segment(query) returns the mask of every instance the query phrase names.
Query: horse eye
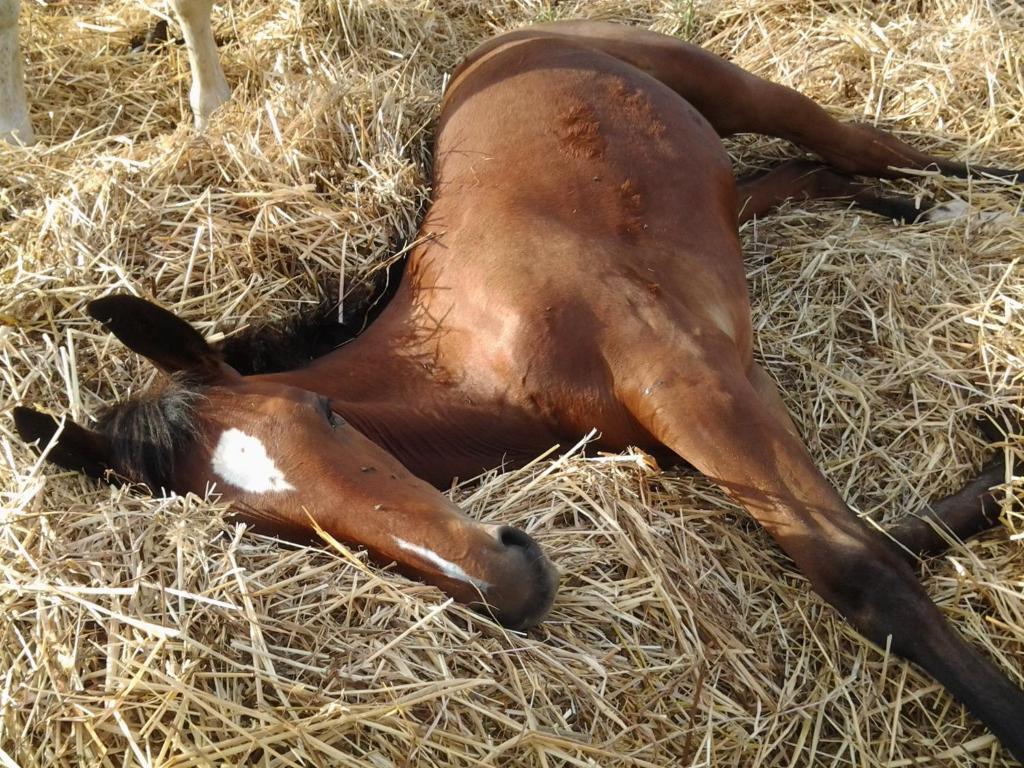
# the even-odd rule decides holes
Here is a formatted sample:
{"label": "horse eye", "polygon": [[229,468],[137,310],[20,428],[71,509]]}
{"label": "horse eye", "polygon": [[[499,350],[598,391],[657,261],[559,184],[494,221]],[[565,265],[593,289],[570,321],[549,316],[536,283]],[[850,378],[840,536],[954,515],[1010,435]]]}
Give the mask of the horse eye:
{"label": "horse eye", "polygon": [[326,418],[332,429],[338,429],[336,428],[345,422],[332,410],[329,399],[323,398],[322,403]]}

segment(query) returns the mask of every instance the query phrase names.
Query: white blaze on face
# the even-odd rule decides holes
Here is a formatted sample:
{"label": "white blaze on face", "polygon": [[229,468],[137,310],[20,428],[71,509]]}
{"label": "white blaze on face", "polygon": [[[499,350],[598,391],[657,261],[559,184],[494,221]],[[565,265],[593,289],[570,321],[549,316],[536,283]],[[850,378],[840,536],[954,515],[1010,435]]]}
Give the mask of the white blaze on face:
{"label": "white blaze on face", "polygon": [[212,457],[211,463],[214,473],[228,484],[250,493],[263,493],[295,490],[274,463],[260,440],[235,428],[231,428],[222,432]]}
{"label": "white blaze on face", "polygon": [[398,537],[393,537],[396,544],[402,549],[415,554],[430,563],[438,567],[445,576],[474,586],[482,591],[486,591],[490,587],[489,583],[471,576],[459,566],[441,557],[431,550],[411,543]]}

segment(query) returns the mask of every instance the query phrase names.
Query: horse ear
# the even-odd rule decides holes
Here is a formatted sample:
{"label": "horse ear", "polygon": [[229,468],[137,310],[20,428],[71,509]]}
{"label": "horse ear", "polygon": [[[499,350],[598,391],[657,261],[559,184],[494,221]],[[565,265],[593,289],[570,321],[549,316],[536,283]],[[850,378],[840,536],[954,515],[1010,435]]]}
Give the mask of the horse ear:
{"label": "horse ear", "polygon": [[150,302],[130,295],[116,294],[91,301],[87,308],[90,315],[101,323],[123,343],[132,350],[146,357],[166,373],[185,371],[204,382],[213,382],[237,374],[223,362],[220,353],[210,346],[196,329],[170,312]]}
{"label": "horse ear", "polygon": [[[109,444],[104,436],[66,419],[57,441],[47,456],[48,460],[66,469],[81,472],[98,479],[103,479],[111,466]],[[42,451],[51,441],[60,428],[60,422],[53,417],[30,408],[18,406],[13,411],[15,425],[20,438],[28,444],[38,440],[38,450]]]}

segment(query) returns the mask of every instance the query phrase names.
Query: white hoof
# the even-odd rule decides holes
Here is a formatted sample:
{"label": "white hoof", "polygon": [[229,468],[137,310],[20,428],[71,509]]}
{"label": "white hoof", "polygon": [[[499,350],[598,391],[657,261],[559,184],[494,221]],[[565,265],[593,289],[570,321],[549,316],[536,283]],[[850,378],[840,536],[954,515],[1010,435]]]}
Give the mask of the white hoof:
{"label": "white hoof", "polygon": [[962,200],[955,199],[934,207],[927,211],[923,217],[923,221],[932,222],[950,221],[961,218],[969,217],[978,223],[1003,222],[1016,218],[1011,214],[1003,212],[984,212],[975,210],[971,205]]}

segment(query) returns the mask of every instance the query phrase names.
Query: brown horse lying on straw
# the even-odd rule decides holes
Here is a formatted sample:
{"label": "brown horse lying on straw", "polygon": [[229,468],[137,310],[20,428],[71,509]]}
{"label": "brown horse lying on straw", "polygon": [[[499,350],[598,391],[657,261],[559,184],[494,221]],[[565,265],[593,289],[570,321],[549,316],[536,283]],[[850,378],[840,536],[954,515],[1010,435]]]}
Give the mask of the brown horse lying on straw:
{"label": "brown horse lying on straw", "polygon": [[[734,497],[766,528],[821,594],[869,639],[922,666],[971,709],[1018,759],[1024,759],[1024,693],[954,631],[923,591],[906,559],[944,548],[940,526],[963,538],[992,525],[998,508],[986,489],[1002,480],[1005,467],[995,461],[968,487],[890,532],[894,542],[863,524],[816,469],[770,378],[752,358],[752,329],[737,224],[792,196],[841,196],[903,220],[919,214],[910,201],[878,197],[848,174],[891,177],[915,168],[966,176],[966,166],[920,153],[880,130],[835,122],[813,103],[790,89],[765,82],[700,49],[654,34],[600,23],[563,23],[527,29],[491,40],[459,66],[447,91],[437,136],[434,198],[396,294],[378,319],[355,341],[295,371],[242,377],[184,321],[136,297],[111,296],[92,302],[90,312],[131,348],[173,376],[168,388],[150,398],[113,407],[95,432],[24,408],[15,414],[21,436],[48,446],[51,461],[101,477],[109,475],[179,492],[215,490],[233,503],[241,517],[275,533],[301,537],[318,528],[490,612],[508,627],[526,628],[543,620],[555,596],[557,573],[534,541],[519,529],[481,525],[463,515],[434,487],[537,452],[596,427],[602,449],[668,451],[697,468]],[[791,162],[758,178],[735,182],[720,137],[745,130],[785,137],[819,154],[825,163]]]}

